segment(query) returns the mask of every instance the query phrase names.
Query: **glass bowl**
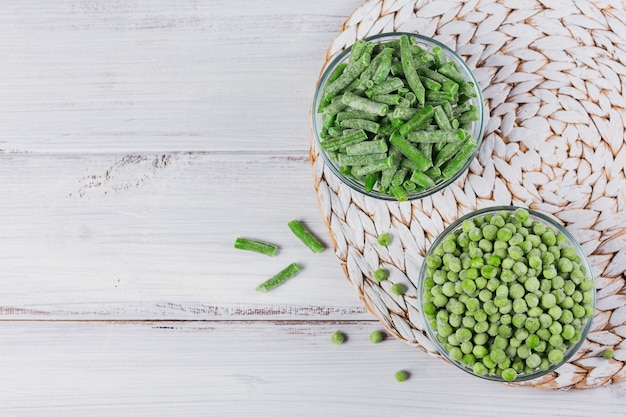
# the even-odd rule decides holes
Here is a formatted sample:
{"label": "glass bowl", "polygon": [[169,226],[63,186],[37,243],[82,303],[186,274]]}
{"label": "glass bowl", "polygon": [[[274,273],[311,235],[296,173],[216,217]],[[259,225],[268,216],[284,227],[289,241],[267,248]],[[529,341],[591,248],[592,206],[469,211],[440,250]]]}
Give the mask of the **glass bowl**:
{"label": "glass bowl", "polygon": [[[582,345],[591,327],[595,306],[595,285],[591,267],[579,244],[564,227],[552,218],[537,211],[510,206],[497,206],[474,211],[460,218],[444,230],[434,241],[427,254],[420,272],[418,288],[420,312],[429,337],[444,358],[466,372],[490,380],[508,382],[527,381],[548,374],[569,360]],[[498,230],[506,228],[513,232],[511,224],[517,231],[510,234]],[[497,231],[491,245],[484,242],[494,236],[494,225]],[[544,230],[551,230],[553,235],[541,234]],[[523,212],[527,212],[528,220],[523,220]],[[541,236],[540,241],[527,235]],[[553,247],[558,248],[559,258],[557,258]],[[535,366],[540,358],[542,364]],[[561,352],[549,353],[553,349]],[[544,249],[552,255],[545,255]]]}
{"label": "glass bowl", "polygon": [[[436,47],[440,47],[446,60],[455,63],[464,80],[470,83],[470,87],[474,97],[467,102],[476,108],[478,115],[478,120],[472,122],[466,130],[477,142],[476,148],[458,170],[449,178],[441,178],[436,180],[434,185],[426,187],[418,187],[414,190],[406,191],[406,199],[409,200],[422,198],[432,194],[446,187],[460,177],[467,169],[477,153],[481,143],[485,124],[485,111],[482,93],[477,81],[472,72],[462,58],[445,45],[433,39],[412,33],[392,32],[369,37],[363,40],[376,44],[381,44],[400,39],[400,35],[406,35],[413,39],[415,44],[427,51],[431,51]],[[318,83],[314,95],[312,111],[312,127],[315,144],[325,163],[330,169],[333,174],[352,189],[366,195],[384,200],[399,200],[386,190],[380,191],[377,184],[373,189],[368,191],[364,181],[345,173],[340,163],[331,155],[323,149],[321,145],[324,128],[323,114],[318,111],[323,100],[324,91],[331,76],[338,66],[349,61],[353,45],[342,52],[327,66]]]}

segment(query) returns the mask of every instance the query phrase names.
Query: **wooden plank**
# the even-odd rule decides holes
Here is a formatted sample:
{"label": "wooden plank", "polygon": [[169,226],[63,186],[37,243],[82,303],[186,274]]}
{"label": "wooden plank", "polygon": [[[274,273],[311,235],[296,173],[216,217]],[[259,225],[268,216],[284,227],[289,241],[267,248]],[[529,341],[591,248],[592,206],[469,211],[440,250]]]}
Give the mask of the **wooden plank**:
{"label": "wooden plank", "polygon": [[0,150],[72,152],[208,151],[242,149],[256,150],[307,149],[309,134],[309,109],[318,74],[323,64],[324,53],[345,19],[362,0],[342,1],[324,0],[315,2],[282,0],[270,2],[260,7],[252,0],[238,1],[114,1],[106,0],[51,2],[24,0],[3,6],[0,16],[0,53],[3,57],[0,73]]}
{"label": "wooden plank", "polygon": [[[307,154],[244,153],[240,154],[204,153],[120,155],[10,154],[0,155],[0,233],[4,242],[0,257],[0,273],[3,289],[0,314],[6,317],[29,318],[43,316],[58,318],[70,317],[123,319],[232,317],[236,318],[289,317],[307,317],[370,318],[344,275],[332,250],[329,236],[319,213]],[[295,218],[302,220],[329,247],[321,253],[313,255],[288,229],[287,222]],[[256,286],[292,262],[300,262],[304,270],[284,286],[268,294],[255,292]],[[268,240],[281,246],[275,258],[232,248],[237,236]]]}
{"label": "wooden plank", "polygon": [[[316,416],[341,414],[364,416],[397,415],[456,415],[471,416],[498,415],[517,416],[540,415],[621,417],[626,403],[626,388],[624,384],[584,391],[560,393],[503,385],[478,379],[394,339],[375,345],[368,341],[368,333],[380,327],[375,323],[351,322],[314,322],[243,322],[85,323],[61,322],[1,323],[1,353],[5,378],[0,379],[0,414],[9,416],[36,417],[61,416],[188,416],[208,415],[223,416]],[[348,342],[338,346],[330,343],[329,334],[338,328],[348,334]],[[404,383],[395,382],[394,373],[401,368],[411,372],[412,377]]]}

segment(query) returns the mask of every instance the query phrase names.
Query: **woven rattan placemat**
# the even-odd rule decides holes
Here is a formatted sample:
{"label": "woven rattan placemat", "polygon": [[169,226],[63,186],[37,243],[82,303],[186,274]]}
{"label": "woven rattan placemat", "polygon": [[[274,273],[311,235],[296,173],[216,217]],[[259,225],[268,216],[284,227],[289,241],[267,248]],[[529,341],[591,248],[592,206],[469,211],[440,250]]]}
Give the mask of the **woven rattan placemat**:
{"label": "woven rattan placemat", "polygon": [[[618,382],[626,379],[626,289],[624,275],[626,264],[626,12],[625,1],[551,0],[484,0],[366,1],[346,21],[326,53],[324,67],[339,53],[358,39],[385,32],[398,31],[412,32],[435,38],[452,48],[468,62],[482,87],[489,117],[478,157],[470,166],[469,172],[445,190],[418,201],[398,203],[367,198],[339,182],[325,166],[313,144],[311,150],[315,185],[321,209],[343,269],[363,302],[390,332],[404,341],[437,356],[419,317],[416,286],[422,259],[432,240],[457,218],[477,208],[500,205],[528,207],[554,215],[579,240],[593,267],[597,289],[597,308],[591,332],[579,352],[569,362],[545,377],[520,384],[545,389],[582,389]],[[389,280],[379,283],[373,279],[373,271],[381,265],[391,271]],[[386,248],[376,244],[376,235],[390,232],[393,242]],[[404,296],[395,296],[389,288],[398,281],[410,288]],[[607,346],[615,349],[614,360],[599,357]]]}

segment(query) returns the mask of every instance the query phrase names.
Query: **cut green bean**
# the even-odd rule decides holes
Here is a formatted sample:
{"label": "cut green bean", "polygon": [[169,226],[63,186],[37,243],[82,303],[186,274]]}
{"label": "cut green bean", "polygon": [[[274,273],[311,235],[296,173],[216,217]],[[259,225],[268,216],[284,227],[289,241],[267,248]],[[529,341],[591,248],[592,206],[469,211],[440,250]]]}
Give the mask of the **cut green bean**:
{"label": "cut green bean", "polygon": [[443,177],[448,178],[452,178],[462,167],[469,159],[469,158],[477,147],[477,142],[473,139],[467,139],[461,148],[453,158],[447,162],[442,170]]}
{"label": "cut green bean", "polygon": [[357,155],[380,154],[385,154],[388,150],[388,146],[386,141],[382,139],[376,140],[362,142],[352,145],[346,146],[345,150],[347,155]]}
{"label": "cut green bean", "polygon": [[367,67],[370,63],[371,59],[370,55],[364,55],[357,60],[353,65],[348,64],[348,65],[341,75],[331,83],[327,84],[323,94],[323,100],[328,101],[334,97],[356,79]]}
{"label": "cut green bean", "polygon": [[324,150],[328,152],[337,150],[348,145],[364,141],[368,138],[364,130],[359,130],[348,135],[332,139],[324,140],[326,141],[321,142],[321,146]]}
{"label": "cut green bean", "polygon": [[429,176],[426,173],[418,171],[414,171],[411,176],[410,180],[418,185],[426,188],[430,188],[434,186],[435,186],[435,181]]}
{"label": "cut green bean", "polygon": [[256,290],[260,292],[268,292],[273,289],[283,284],[287,281],[293,277],[300,271],[301,271],[301,267],[296,263],[292,263],[271,278],[257,286]]}
{"label": "cut green bean", "polygon": [[360,119],[372,121],[377,121],[379,117],[378,115],[359,112],[339,112],[336,116],[336,122],[340,122],[345,120],[354,119]]}
{"label": "cut green bean", "polygon": [[433,118],[434,114],[434,108],[429,105],[414,115],[413,117],[398,128],[399,131],[402,136],[406,136],[410,132],[424,126]]}
{"label": "cut green bean", "polygon": [[433,166],[440,167],[454,156],[464,145],[464,141],[454,141],[446,144],[437,154],[434,161]]}
{"label": "cut green bean", "polygon": [[411,143],[405,139],[397,132],[392,134],[389,140],[391,144],[397,148],[400,152],[417,165],[420,171],[424,171],[432,165],[432,161],[425,156],[415,147]]}
{"label": "cut green bean", "polygon": [[351,172],[353,176],[359,177],[366,176],[372,173],[384,171],[391,167],[391,157],[386,157],[385,159],[379,162],[363,166],[353,166]]}
{"label": "cut green bean", "polygon": [[371,192],[378,181],[380,176],[378,172],[376,172],[368,174],[364,182],[364,187],[366,192]]}
{"label": "cut green bean", "polygon": [[409,141],[419,143],[427,143],[454,142],[459,141],[465,139],[466,136],[464,131],[460,130],[446,129],[448,130],[420,131],[413,131],[408,133],[406,137]]}
{"label": "cut green bean", "polygon": [[324,248],[323,244],[314,236],[308,231],[300,221],[296,220],[291,220],[293,221],[288,222],[288,226],[293,233],[314,253],[320,253]]}
{"label": "cut green bean", "polygon": [[401,104],[402,100],[403,100],[401,96],[397,94],[379,94],[381,95],[376,95],[371,97],[371,100],[379,103],[383,103],[388,105],[392,105],[396,106]]}
{"label": "cut green bean", "polygon": [[400,88],[404,86],[403,82],[400,78],[394,77],[387,80],[379,84],[376,84],[364,92],[368,98],[378,95],[384,94],[388,94],[394,91],[396,91]]}
{"label": "cut green bean", "polygon": [[380,116],[385,116],[388,112],[389,106],[383,103],[378,103],[350,92],[345,92],[342,97],[342,102],[346,105],[351,108]]}
{"label": "cut green bean", "polygon": [[342,128],[347,128],[358,129],[377,134],[381,124],[368,120],[362,119],[348,119],[340,122],[339,125]]}
{"label": "cut green bean", "polygon": [[275,256],[278,248],[276,245],[261,241],[245,238],[239,237],[235,239],[234,248],[260,253],[269,256]]}
{"label": "cut green bean", "polygon": [[407,35],[401,35],[400,40],[400,52],[403,71],[410,88],[415,95],[418,101],[423,106],[425,102],[425,89],[420,80],[415,68],[412,55],[410,49],[409,39]]}
{"label": "cut green bean", "polygon": [[441,130],[448,130],[452,129],[450,121],[443,106],[439,105],[434,107],[434,118],[436,123]]}
{"label": "cut green bean", "polygon": [[375,164],[386,162],[387,158],[386,154],[382,153],[378,153],[361,155],[351,155],[342,153],[338,155],[338,161],[341,165],[354,166],[359,166]]}

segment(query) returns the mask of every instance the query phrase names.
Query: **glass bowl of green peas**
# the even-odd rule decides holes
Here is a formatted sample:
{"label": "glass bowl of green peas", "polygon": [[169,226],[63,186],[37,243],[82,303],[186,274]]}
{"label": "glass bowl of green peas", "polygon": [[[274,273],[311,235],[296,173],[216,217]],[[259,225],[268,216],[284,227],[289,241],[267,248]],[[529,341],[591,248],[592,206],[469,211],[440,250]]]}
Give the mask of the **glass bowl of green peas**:
{"label": "glass bowl of green peas", "polygon": [[499,206],[477,210],[458,219],[436,238],[426,255],[419,279],[420,312],[428,334],[442,356],[463,370],[486,379],[505,382],[526,381],[548,374],[572,358],[584,341],[590,328],[595,309],[595,283],[591,267],[581,247],[568,231],[552,217],[537,211],[511,206]]}
{"label": "glass bowl of green peas", "polygon": [[337,56],[325,69],[315,91],[312,110],[312,127],[315,144],[325,163],[333,174],[354,190],[379,199],[403,201],[421,198],[441,190],[459,178],[468,168],[478,151],[484,131],[485,111],[482,92],[471,70],[462,58],[445,45],[431,38],[409,33],[394,32],[377,35],[356,42]]}

